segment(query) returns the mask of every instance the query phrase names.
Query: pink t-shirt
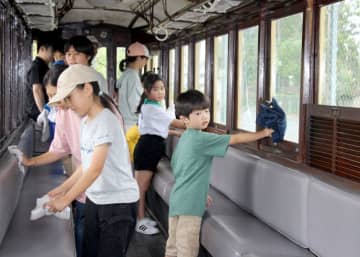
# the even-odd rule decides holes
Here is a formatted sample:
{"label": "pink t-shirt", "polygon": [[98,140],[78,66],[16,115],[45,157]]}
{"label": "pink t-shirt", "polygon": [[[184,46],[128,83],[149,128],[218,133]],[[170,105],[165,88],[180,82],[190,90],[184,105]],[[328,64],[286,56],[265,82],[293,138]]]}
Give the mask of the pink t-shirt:
{"label": "pink t-shirt", "polygon": [[[49,149],[49,152],[53,152],[65,156],[71,154],[75,163],[76,167],[80,166],[81,162],[80,145],[80,123],[81,119],[75,112],[70,109],[65,110],[59,109],[56,112],[56,123],[54,137]],[[84,193],[83,193],[77,197],[77,200],[83,203],[86,201],[86,197]]]}
{"label": "pink t-shirt", "polygon": [[58,109],[56,113],[56,125],[55,129],[54,138],[50,146],[49,152],[53,152],[64,156],[72,154],[77,167],[81,164],[80,143],[80,118],[75,112],[70,109],[64,110]]}
{"label": "pink t-shirt", "polygon": [[[75,164],[77,167],[81,165],[80,142],[80,126],[81,118],[75,112],[70,109],[64,110],[59,108],[56,112],[56,124],[55,129],[54,138],[50,146],[49,151],[55,153],[65,156],[71,154],[72,154]],[[114,112],[119,121],[122,129],[124,129],[123,124],[123,118],[119,112]],[[86,197],[84,192],[76,199],[79,201],[85,203]],[[113,111],[117,107],[112,106]]]}

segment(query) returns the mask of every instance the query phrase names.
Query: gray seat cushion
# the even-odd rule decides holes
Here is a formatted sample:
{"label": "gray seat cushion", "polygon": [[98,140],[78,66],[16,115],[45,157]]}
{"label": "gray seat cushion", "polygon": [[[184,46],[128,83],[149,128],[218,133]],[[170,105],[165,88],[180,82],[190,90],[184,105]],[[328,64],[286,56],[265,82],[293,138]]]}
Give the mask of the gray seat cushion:
{"label": "gray seat cushion", "polygon": [[307,257],[314,256],[311,252],[298,246],[276,231],[255,217],[240,208],[235,204],[229,200],[222,194],[211,188],[209,193],[213,199],[213,204],[209,209],[202,225],[201,242],[214,257],[232,257],[237,256],[260,257]]}
{"label": "gray seat cushion", "polygon": [[308,247],[307,216],[307,204],[309,180],[308,176],[302,173],[283,166],[240,151],[230,147],[225,158],[215,158],[212,166],[211,185],[241,207],[253,214],[287,237],[303,247]]}
{"label": "gray seat cushion", "polygon": [[43,195],[56,186],[63,182],[64,178],[63,174],[59,174],[54,173],[55,166],[53,165],[29,170],[25,179],[18,204],[16,210],[2,244],[0,248],[0,257],[26,257],[30,256],[43,257],[72,257],[76,256],[72,220],[62,220],[52,216],[47,216],[34,221],[30,221],[30,212],[34,207],[36,202],[36,198]]}

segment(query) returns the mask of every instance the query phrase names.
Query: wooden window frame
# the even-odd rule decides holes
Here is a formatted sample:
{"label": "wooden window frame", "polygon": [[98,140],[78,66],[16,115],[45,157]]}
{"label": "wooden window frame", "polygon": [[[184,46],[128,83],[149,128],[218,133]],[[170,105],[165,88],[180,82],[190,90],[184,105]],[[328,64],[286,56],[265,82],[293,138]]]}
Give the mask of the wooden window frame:
{"label": "wooden window frame", "polygon": [[[212,35],[212,65],[211,70],[212,76],[211,91],[212,95],[208,95],[210,99],[211,105],[211,121],[209,125],[213,127],[214,129],[219,131],[221,133],[226,133],[230,130],[229,129],[231,118],[229,121],[229,114],[231,110],[232,109],[227,109],[232,106],[230,105],[229,107],[229,102],[233,102],[234,101],[229,101],[229,90],[230,92],[229,83],[229,73],[230,52],[231,51],[230,44],[230,32],[232,31],[219,31],[219,32]],[[216,123],[214,120],[214,96],[215,84],[214,75],[215,71],[214,66],[215,68],[215,38],[220,36],[224,36],[227,35],[228,37],[228,55],[227,60],[228,64],[227,71],[228,76],[227,77],[227,99],[226,110],[227,108],[225,124]]]}

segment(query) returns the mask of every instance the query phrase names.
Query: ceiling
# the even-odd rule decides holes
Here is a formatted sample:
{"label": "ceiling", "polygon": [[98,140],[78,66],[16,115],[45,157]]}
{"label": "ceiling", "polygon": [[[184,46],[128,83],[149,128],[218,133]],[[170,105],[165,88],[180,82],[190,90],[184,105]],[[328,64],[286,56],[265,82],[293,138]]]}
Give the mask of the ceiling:
{"label": "ceiling", "polygon": [[190,28],[211,19],[236,9],[255,0],[148,0],[14,0],[17,6],[29,28],[45,31],[51,31],[68,24],[83,23],[90,25],[109,24],[123,27],[131,29],[142,29],[158,37],[159,42],[166,39],[167,35]]}

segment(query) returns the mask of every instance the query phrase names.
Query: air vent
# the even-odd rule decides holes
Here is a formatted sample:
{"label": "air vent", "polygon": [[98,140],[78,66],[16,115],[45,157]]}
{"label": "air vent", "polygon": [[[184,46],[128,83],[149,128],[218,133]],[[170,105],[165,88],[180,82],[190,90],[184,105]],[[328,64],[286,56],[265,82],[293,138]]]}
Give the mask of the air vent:
{"label": "air vent", "polygon": [[332,168],[333,144],[334,146],[333,137],[333,132],[334,128],[333,124],[333,120],[316,116],[311,116],[310,120],[309,143],[309,160],[312,166],[320,168],[326,171],[331,172]]}
{"label": "air vent", "polygon": [[354,108],[326,106],[316,105],[307,105],[308,129],[307,147],[308,145],[307,160],[308,164],[328,172],[360,182],[360,117],[358,109]]}
{"label": "air vent", "polygon": [[346,177],[354,179],[360,181],[360,122],[351,121],[347,120],[342,120],[338,119],[336,123],[337,128],[336,137],[337,144],[336,145],[335,173],[335,174]]}

